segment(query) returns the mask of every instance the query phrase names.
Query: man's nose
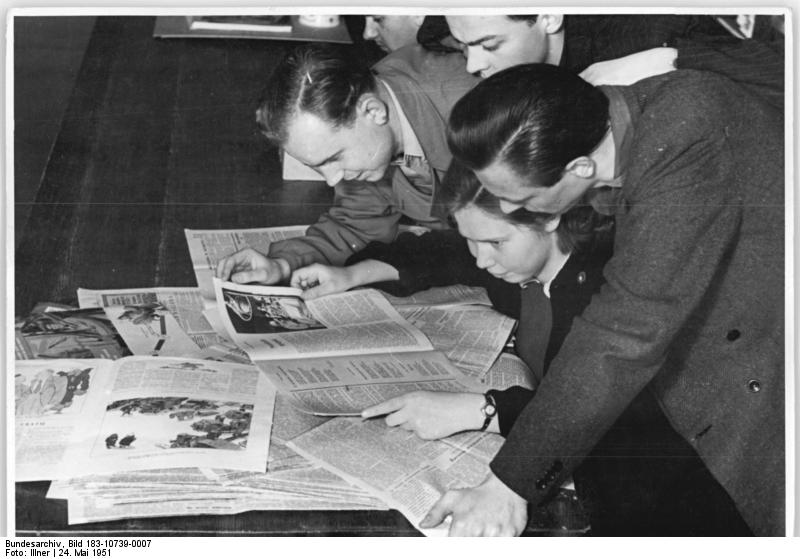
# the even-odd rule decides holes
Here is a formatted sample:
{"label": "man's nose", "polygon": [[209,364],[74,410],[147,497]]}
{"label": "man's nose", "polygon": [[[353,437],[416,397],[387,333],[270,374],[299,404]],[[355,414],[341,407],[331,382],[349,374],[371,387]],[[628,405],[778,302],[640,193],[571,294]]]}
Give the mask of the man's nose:
{"label": "man's nose", "polygon": [[466,47],[465,51],[466,61],[466,68],[467,72],[472,74],[484,71],[487,67],[487,58],[480,52],[479,48],[473,47]]}
{"label": "man's nose", "polygon": [[322,169],[320,170],[326,182],[330,186],[334,186],[342,181],[344,174],[343,170],[339,169]]}
{"label": "man's nose", "polygon": [[366,40],[371,40],[378,36],[377,35],[376,25],[372,18],[367,17],[366,20],[365,27],[363,33],[363,38]]}
{"label": "man's nose", "polygon": [[505,213],[511,213],[524,206],[521,204],[515,203],[504,200],[500,200],[499,205],[500,209]]}

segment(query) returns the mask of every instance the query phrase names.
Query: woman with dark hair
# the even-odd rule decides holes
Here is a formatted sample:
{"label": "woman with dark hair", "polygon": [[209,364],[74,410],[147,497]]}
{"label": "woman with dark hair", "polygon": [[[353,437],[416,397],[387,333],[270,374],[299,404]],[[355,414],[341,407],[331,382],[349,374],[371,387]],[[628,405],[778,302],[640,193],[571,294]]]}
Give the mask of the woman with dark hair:
{"label": "woman with dark hair", "polygon": [[[390,245],[375,242],[349,259],[347,268],[337,268],[316,264],[294,271],[292,286],[308,287],[303,296],[310,298],[366,284],[374,284],[395,294],[402,295],[435,286],[458,283],[487,286],[492,303],[511,316],[519,316],[517,352],[531,369],[533,386],[537,385],[574,319],[602,284],[602,267],[610,256],[613,236],[613,220],[598,214],[589,207],[576,208],[561,216],[521,211],[506,215],[500,208],[498,199],[482,188],[474,173],[456,163],[446,173],[442,188],[442,199],[457,225],[458,233],[417,236],[407,233]],[[506,391],[490,391],[488,395],[418,392],[398,397],[364,411],[364,418],[387,414],[388,425],[401,425],[424,438],[440,438],[464,430],[483,428],[506,433],[521,408],[532,395],[532,391],[517,387]],[[488,397],[497,408],[499,421],[483,416],[484,402]],[[437,239],[432,247],[426,236]],[[545,325],[542,315],[546,312],[549,317]]]}

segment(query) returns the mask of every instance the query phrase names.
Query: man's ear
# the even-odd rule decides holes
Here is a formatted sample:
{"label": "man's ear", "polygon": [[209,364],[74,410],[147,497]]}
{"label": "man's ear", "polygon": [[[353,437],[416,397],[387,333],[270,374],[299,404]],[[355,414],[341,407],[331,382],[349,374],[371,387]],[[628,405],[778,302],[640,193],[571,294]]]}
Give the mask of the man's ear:
{"label": "man's ear", "polygon": [[593,159],[587,156],[581,156],[569,162],[565,168],[565,172],[582,179],[590,179],[595,176],[596,169],[596,165]]}
{"label": "man's ear", "polygon": [[388,108],[385,102],[383,101],[373,93],[364,93],[358,101],[357,110],[358,114],[378,125],[385,125],[388,121]]}
{"label": "man's ear", "polygon": [[537,19],[537,21],[541,26],[545,33],[550,34],[556,33],[562,30],[563,24],[563,14],[542,14]]}

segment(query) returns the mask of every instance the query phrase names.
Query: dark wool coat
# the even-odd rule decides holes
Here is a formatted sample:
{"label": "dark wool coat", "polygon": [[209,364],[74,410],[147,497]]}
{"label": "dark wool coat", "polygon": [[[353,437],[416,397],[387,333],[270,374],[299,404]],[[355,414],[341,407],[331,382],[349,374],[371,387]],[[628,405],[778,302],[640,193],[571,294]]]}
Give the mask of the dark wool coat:
{"label": "dark wool coat", "polygon": [[785,532],[784,405],[784,136],[782,115],[730,81],[710,73],[679,71],[624,87],[603,89],[610,98],[612,127],[624,178],[617,203],[614,254],[604,272],[607,282],[574,324],[533,399],[520,416],[490,467],[501,480],[531,503],[538,503],[560,485],[646,384],[651,384],[663,410],[677,431],[691,444],[733,500],[756,535],[777,535]]}

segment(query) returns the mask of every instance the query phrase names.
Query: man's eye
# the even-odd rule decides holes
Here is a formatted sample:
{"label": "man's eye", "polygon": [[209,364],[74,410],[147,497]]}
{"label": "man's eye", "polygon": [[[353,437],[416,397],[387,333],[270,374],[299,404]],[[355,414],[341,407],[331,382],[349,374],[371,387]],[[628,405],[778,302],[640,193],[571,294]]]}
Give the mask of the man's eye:
{"label": "man's eye", "polygon": [[485,43],[481,45],[483,49],[484,50],[488,52],[493,52],[497,50],[500,46],[502,44],[498,43]]}

